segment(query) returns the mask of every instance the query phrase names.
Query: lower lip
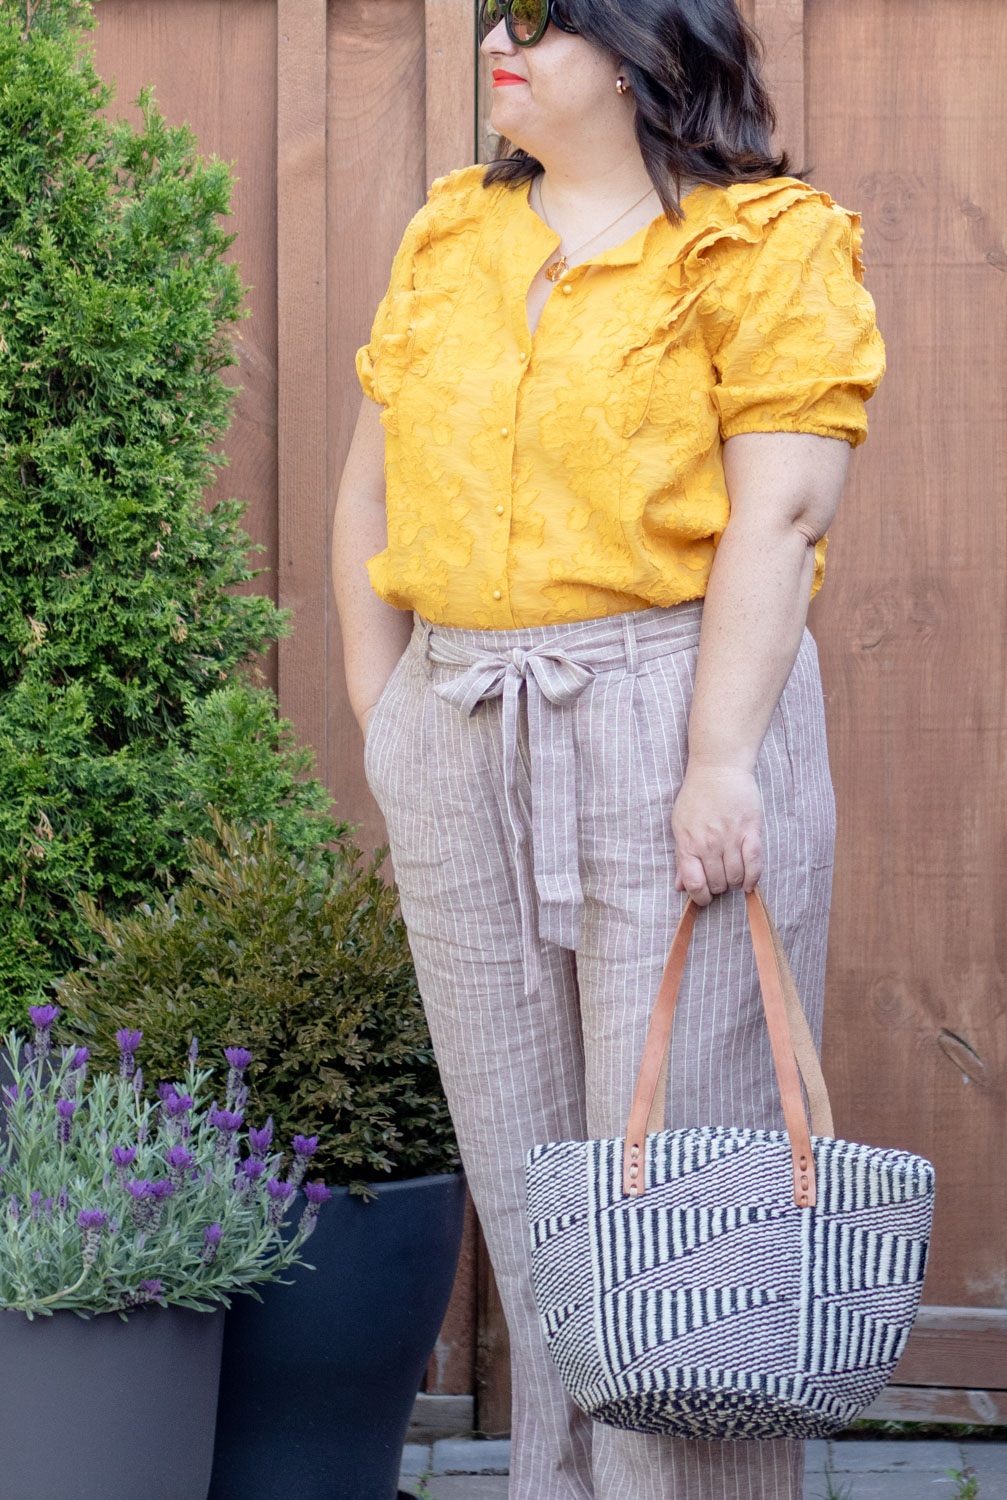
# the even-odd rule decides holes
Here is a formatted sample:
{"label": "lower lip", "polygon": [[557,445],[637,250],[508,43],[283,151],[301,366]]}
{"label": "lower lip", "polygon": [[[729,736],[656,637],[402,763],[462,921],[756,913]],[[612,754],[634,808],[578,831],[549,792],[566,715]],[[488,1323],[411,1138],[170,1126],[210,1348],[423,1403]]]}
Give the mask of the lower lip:
{"label": "lower lip", "polygon": [[495,87],[500,87],[513,84],[523,84],[526,80],[515,78],[506,78],[495,79],[493,85]]}

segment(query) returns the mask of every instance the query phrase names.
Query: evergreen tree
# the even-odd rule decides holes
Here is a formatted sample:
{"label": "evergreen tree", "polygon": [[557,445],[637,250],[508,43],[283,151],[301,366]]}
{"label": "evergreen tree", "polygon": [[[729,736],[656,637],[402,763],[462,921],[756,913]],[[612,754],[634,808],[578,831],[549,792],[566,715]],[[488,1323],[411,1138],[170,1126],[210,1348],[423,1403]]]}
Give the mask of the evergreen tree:
{"label": "evergreen tree", "polygon": [[329,816],[330,798],[317,779],[305,779],[311,752],[297,748],[270,692],[249,681],[250,659],[290,629],[289,616],[264,596],[228,592],[261,572],[248,569],[249,540],[238,524],[247,504],[231,497],[208,508],[202,494],[226,456],[211,447],[229,425],[234,394],[219,372],[238,361],[228,332],[247,289],[223,255],[234,239],[217,222],[230,211],[231,170],[216,158],[200,159],[189,127],[168,128],[147,87],[139,95],[142,129],[98,113],[115,94],[98,76],[81,34],[95,26],[90,0],[0,0],[0,1023],[7,1023],[48,990],[51,978],[80,963],[89,935],[77,894],[85,892],[111,917],[184,879],[186,835],[213,836],[209,804],[230,820],[271,821],[285,847],[300,856],[345,836],[348,827]]}

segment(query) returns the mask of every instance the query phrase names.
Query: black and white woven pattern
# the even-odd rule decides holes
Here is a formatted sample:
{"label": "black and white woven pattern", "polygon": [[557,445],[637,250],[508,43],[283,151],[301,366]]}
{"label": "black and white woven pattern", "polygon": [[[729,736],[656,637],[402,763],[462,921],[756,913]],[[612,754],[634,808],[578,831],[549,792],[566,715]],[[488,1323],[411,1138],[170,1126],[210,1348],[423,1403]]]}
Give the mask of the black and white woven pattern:
{"label": "black and white woven pattern", "polygon": [[620,1428],[701,1439],[829,1436],[847,1426],[882,1391],[905,1345],[920,1301],[933,1211],[934,1169],[923,1157],[813,1135],[818,1205],[802,1210],[793,1201],[790,1143],[785,1131],[707,1127],[663,1131],[646,1137],[646,1191],[639,1199],[622,1196],[623,1139],[539,1144],[527,1152],[526,1169],[534,1292],[545,1337],[566,1389],[579,1407],[600,1423]]}

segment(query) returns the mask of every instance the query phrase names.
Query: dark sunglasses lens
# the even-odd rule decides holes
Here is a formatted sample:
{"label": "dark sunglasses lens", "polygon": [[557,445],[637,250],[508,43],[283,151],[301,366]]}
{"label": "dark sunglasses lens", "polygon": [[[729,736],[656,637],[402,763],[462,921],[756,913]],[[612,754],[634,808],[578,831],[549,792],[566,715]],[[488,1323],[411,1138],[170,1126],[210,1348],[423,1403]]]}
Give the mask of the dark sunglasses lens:
{"label": "dark sunglasses lens", "polygon": [[514,0],[511,10],[511,22],[516,40],[520,42],[528,40],[536,36],[544,26],[547,0]]}
{"label": "dark sunglasses lens", "polygon": [[484,39],[502,20],[504,13],[504,6],[501,0],[481,0],[479,15],[479,32],[480,40]]}

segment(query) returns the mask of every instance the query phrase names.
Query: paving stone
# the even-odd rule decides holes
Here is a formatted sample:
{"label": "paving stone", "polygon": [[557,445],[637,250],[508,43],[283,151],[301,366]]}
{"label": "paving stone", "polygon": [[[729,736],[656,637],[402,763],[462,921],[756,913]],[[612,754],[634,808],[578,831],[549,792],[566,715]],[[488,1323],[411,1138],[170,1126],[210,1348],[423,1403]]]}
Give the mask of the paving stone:
{"label": "paving stone", "polygon": [[401,1476],[412,1476],[421,1474],[430,1470],[431,1466],[431,1449],[429,1444],[413,1443],[405,1443],[403,1450],[400,1470]]}
{"label": "paving stone", "polygon": [[831,1468],[837,1473],[862,1473],[866,1472],[897,1473],[920,1471],[935,1471],[943,1473],[947,1467],[959,1467],[961,1462],[959,1445],[950,1441],[928,1441],[840,1440],[832,1439],[831,1444]]}
{"label": "paving stone", "polygon": [[[942,1472],[920,1471],[893,1473],[846,1473],[833,1475],[831,1480],[833,1496],[838,1500],[954,1500],[956,1484]],[[828,1495],[825,1478],[821,1477],[813,1481],[809,1494],[806,1486],[805,1493],[809,1500],[825,1500]]]}
{"label": "paving stone", "polygon": [[425,1482],[426,1490],[433,1500],[507,1500],[509,1479],[505,1476],[457,1475],[435,1477]]}
{"label": "paving stone", "polygon": [[470,1441],[455,1439],[443,1439],[433,1444],[433,1472],[438,1475],[467,1474],[506,1475],[509,1469],[510,1455],[510,1442],[506,1440],[494,1440]]}
{"label": "paving stone", "polygon": [[959,1445],[964,1461],[973,1469],[978,1477],[997,1478],[1003,1479],[1002,1493],[1007,1495],[1007,1443],[989,1443],[964,1441]]}
{"label": "paving stone", "polygon": [[823,1472],[828,1459],[828,1440],[818,1439],[816,1440],[808,1440],[805,1445],[805,1467],[806,1473]]}

